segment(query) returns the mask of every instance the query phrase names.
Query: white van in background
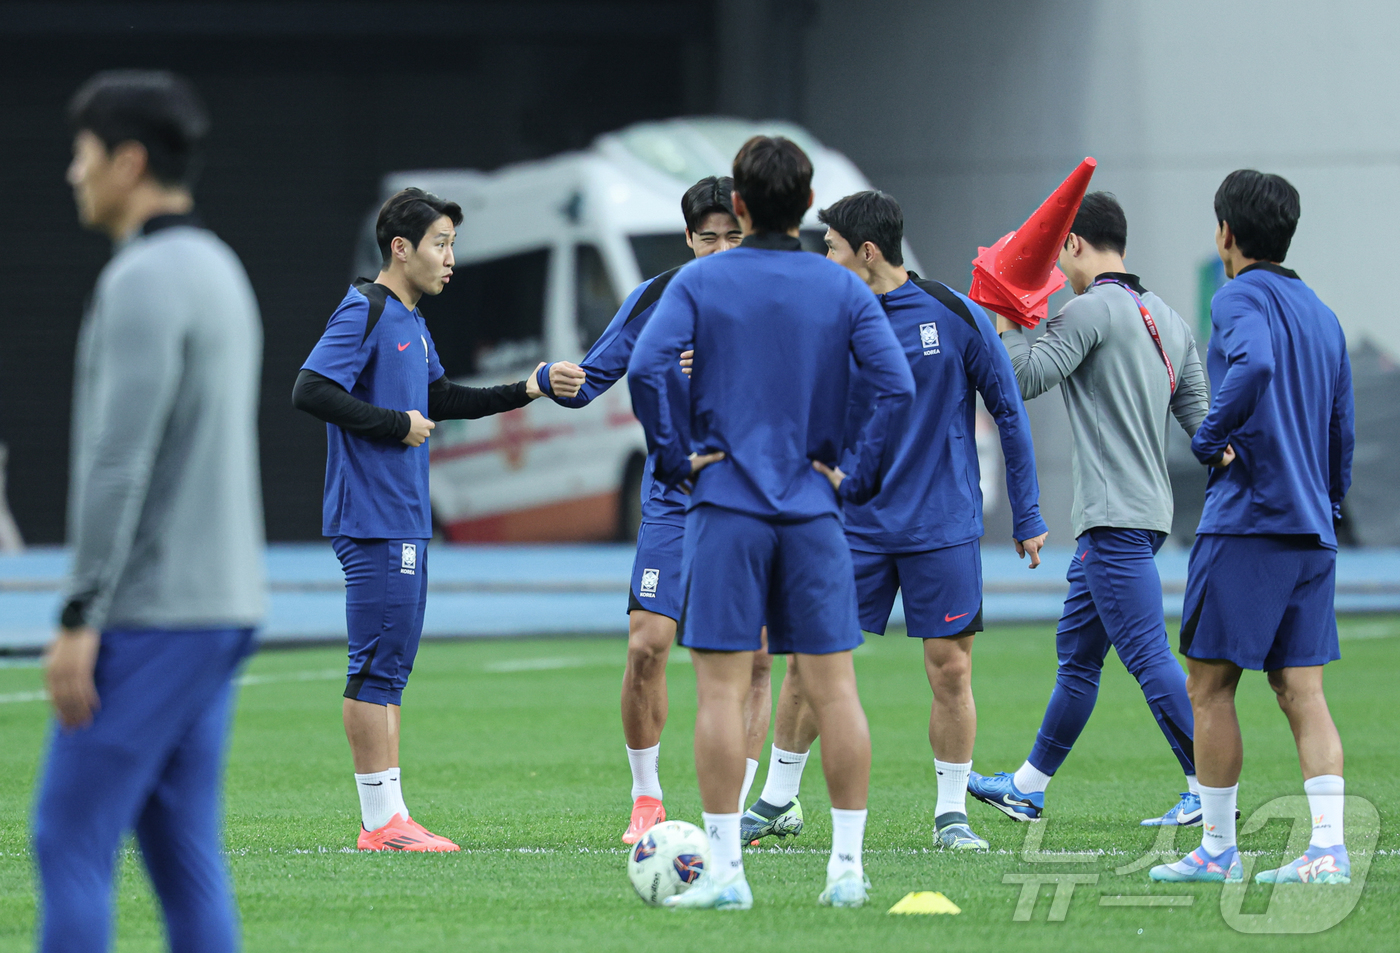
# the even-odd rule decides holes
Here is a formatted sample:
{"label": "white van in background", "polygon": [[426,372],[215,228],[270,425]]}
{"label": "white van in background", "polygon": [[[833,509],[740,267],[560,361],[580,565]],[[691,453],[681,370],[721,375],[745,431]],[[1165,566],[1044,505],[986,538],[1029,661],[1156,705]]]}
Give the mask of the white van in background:
{"label": "white van in background", "polygon": [[[459,203],[465,216],[455,245],[456,271],[444,293],[420,303],[447,374],[456,382],[484,387],[520,379],[542,360],[580,360],[608,324],[626,295],[640,282],[690,260],[680,208],[682,193],[703,176],[728,174],[739,146],[754,134],[783,135],[798,143],[813,160],[815,201],[802,227],[803,243],[822,254],[824,229],[816,220],[816,210],[871,185],[846,157],[821,145],[806,131],[790,124],[715,118],[689,118],[637,124],[597,138],[590,149],[505,167],[492,173],[444,169],[386,175],[382,197],[412,185]],[[434,517],[442,534],[452,542],[634,540],[640,516],[640,483],[646,449],[641,427],[633,416],[625,380],[584,409],[566,409],[544,398],[516,411],[474,421],[441,421],[431,437],[431,494]],[[378,206],[368,216],[356,257],[357,275],[375,275],[381,263],[373,235]],[[906,242],[905,259],[917,269]]]}

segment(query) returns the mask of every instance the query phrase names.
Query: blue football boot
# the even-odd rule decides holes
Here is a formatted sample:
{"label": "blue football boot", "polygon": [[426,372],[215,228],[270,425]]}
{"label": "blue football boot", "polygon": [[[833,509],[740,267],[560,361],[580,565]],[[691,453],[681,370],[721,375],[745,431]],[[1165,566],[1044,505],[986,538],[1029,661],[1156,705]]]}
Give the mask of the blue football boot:
{"label": "blue football boot", "polygon": [[1350,884],[1350,864],[1345,846],[1318,847],[1310,845],[1306,853],[1292,862],[1279,868],[1260,872],[1254,878],[1256,883],[1301,883]]}
{"label": "blue football boot", "polygon": [[1145,819],[1140,822],[1142,826],[1199,826],[1202,822],[1202,806],[1199,794],[1187,791],[1181,793],[1179,802],[1159,817]]}
{"label": "blue football boot", "polygon": [[1170,882],[1224,882],[1235,883],[1243,881],[1243,869],[1237,847],[1231,846],[1217,856],[1212,856],[1200,847],[1175,863],[1151,867],[1149,875],[1153,881]]}
{"label": "blue football boot", "polygon": [[983,776],[974,771],[969,776],[967,790],[970,795],[996,808],[1014,820],[1024,822],[1040,820],[1044,805],[1044,792],[1024,794],[1015,788],[1012,773],[998,772],[993,776]]}

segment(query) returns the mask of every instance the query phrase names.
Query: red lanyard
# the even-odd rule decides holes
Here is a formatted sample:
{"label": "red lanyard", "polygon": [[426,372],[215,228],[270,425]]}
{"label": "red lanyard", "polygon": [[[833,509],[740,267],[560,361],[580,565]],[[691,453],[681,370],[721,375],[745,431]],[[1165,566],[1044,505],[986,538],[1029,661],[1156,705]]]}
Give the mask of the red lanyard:
{"label": "red lanyard", "polygon": [[1125,283],[1115,279],[1105,278],[1094,282],[1094,286],[1111,283],[1118,285],[1130,294],[1137,306],[1144,323],[1154,342],[1164,362],[1168,374],[1170,391],[1173,395],[1176,387],[1176,378],[1173,366],[1166,352],[1156,325],[1155,321],[1137,293]]}

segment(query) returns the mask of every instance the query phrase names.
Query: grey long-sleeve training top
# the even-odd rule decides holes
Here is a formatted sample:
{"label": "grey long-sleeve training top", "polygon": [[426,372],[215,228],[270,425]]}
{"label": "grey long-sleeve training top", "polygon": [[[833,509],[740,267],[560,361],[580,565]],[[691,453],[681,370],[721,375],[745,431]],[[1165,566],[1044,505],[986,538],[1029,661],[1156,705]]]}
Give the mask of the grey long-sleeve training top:
{"label": "grey long-sleeve training top", "polygon": [[1071,426],[1074,495],[1071,520],[1075,537],[1096,526],[1171,532],[1173,496],[1167,469],[1167,436],[1171,416],[1192,436],[1208,412],[1209,392],[1194,338],[1186,322],[1156,295],[1143,289],[1136,275],[1116,274],[1098,276],[1124,281],[1138,293],[1155,322],[1178,379],[1176,391],[1171,393],[1166,366],[1131,295],[1117,284],[1094,285],[1074,299],[1047,323],[1045,333],[1032,347],[1020,328],[1001,333],[1024,399],[1029,400],[1060,384]]}
{"label": "grey long-sleeve training top", "polygon": [[118,249],[101,274],[80,334],[75,380],[68,529],[74,559],[65,618],[104,629],[135,627],[182,629],[255,626],[265,614],[264,536],[256,426],[263,336],[256,301],[245,271],[233,251],[191,216],[158,216]]}

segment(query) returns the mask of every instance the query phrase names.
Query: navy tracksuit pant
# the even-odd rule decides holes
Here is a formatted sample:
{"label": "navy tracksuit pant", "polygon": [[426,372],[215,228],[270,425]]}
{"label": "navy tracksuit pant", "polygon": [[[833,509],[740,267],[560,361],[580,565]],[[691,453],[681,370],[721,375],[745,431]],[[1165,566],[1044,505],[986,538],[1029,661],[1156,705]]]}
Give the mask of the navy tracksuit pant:
{"label": "navy tracksuit pant", "polygon": [[1095,706],[1103,664],[1110,645],[1139,684],[1158,723],[1186,775],[1195,775],[1193,742],[1194,722],[1183,671],[1169,647],[1164,622],[1160,578],[1153,557],[1167,536],[1155,531],[1096,527],[1081,535],[1067,578],[1071,586],[1057,630],[1058,668],[1055,687],[1028,761],[1049,776],[1057,772],[1084,728]]}
{"label": "navy tracksuit pant", "polygon": [[88,726],[70,731],[54,727],[34,809],[33,837],[40,882],[39,950],[43,953],[100,953],[110,948],[115,864],[126,834],[133,830],[164,914],[171,953],[232,953],[240,947],[236,907],[222,849],[222,776],[235,673],[253,646],[252,629],[212,630],[116,630],[104,632],[94,675],[101,706]]}

